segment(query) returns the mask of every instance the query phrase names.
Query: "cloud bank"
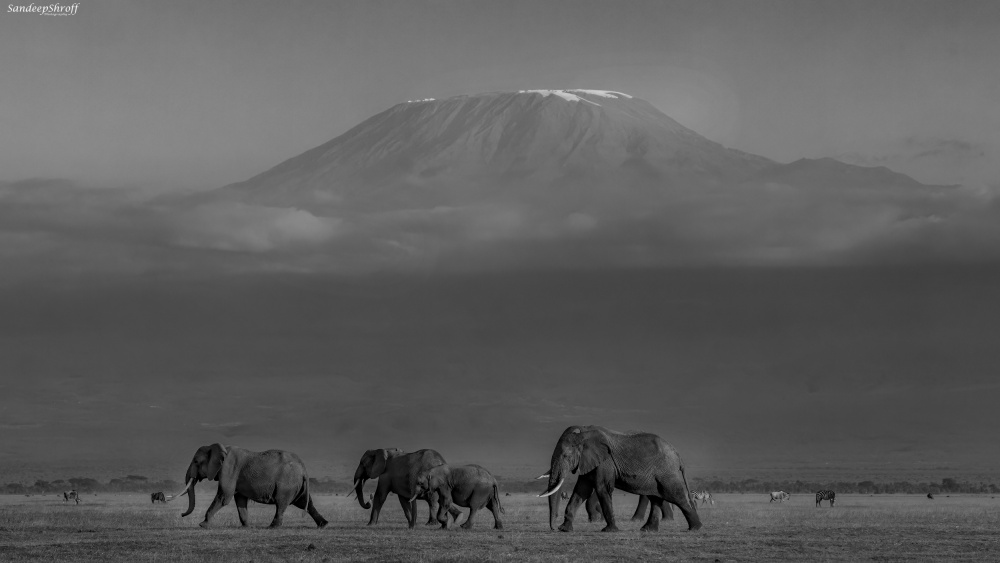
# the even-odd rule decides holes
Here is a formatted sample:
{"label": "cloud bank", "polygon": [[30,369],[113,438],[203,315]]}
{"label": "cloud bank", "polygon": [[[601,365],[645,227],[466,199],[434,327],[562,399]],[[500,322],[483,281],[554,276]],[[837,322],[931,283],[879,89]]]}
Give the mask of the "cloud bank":
{"label": "cloud bank", "polygon": [[322,211],[180,197],[156,197],[135,189],[98,189],[58,180],[34,180],[0,185],[0,259],[9,265],[4,276],[16,278],[65,273],[223,273],[256,271],[351,272],[427,270],[468,271],[527,268],[578,268],[724,265],[864,264],[889,262],[992,261],[1000,258],[1000,201],[993,192],[962,188],[800,189],[774,182],[704,190],[675,190],[653,206],[603,206],[599,204],[558,207],[500,200],[459,205],[361,213],[328,208]]}

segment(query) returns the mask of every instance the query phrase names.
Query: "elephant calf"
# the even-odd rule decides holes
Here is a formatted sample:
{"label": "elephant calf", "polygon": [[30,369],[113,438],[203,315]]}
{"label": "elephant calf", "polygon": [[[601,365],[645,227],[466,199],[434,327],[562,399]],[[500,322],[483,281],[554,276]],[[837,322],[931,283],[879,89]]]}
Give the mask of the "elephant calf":
{"label": "elephant calf", "polygon": [[495,478],[483,467],[476,465],[457,466],[453,467],[446,464],[423,471],[417,476],[415,493],[411,500],[415,500],[420,494],[436,494],[439,505],[438,516],[442,529],[447,528],[448,520],[448,512],[453,504],[469,508],[470,512],[462,528],[471,530],[476,512],[486,506],[494,515],[495,529],[503,529],[503,525],[499,514],[504,511],[500,503],[498,488]]}
{"label": "elephant calf", "polygon": [[276,505],[276,510],[270,528],[281,526],[284,512],[290,504],[307,511],[319,528],[323,528],[328,523],[317,511],[308,490],[308,477],[303,462],[295,453],[278,450],[255,452],[232,446],[215,444],[199,448],[190,463],[185,478],[186,488],[176,495],[171,496],[170,501],[188,493],[189,507],[181,516],[188,516],[195,508],[195,484],[204,479],[219,481],[217,493],[199,526],[207,527],[210,520],[219,509],[235,498],[239,518],[242,525],[247,526],[247,501]]}

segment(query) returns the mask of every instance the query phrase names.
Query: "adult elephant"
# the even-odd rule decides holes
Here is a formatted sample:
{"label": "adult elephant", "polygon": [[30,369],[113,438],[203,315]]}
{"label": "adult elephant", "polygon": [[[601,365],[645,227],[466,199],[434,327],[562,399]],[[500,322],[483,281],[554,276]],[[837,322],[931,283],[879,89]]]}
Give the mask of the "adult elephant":
{"label": "adult elephant", "polygon": [[555,519],[559,511],[559,498],[556,494],[570,474],[579,472],[579,477],[565,512],[565,520],[557,529],[566,532],[572,531],[575,510],[595,492],[607,523],[603,531],[617,531],[611,496],[615,488],[634,494],[648,496],[652,508],[642,531],[657,531],[661,514],[670,510],[668,503],[677,505],[686,518],[690,530],[700,529],[702,525],[695,506],[691,502],[682,461],[677,451],[658,436],[650,433],[620,433],[598,426],[571,426],[565,430],[556,445],[551,459],[547,490],[539,496],[549,498],[550,527],[556,530]]}
{"label": "adult elephant", "polygon": [[[372,509],[368,525],[377,525],[381,509],[389,493],[393,493],[397,495],[410,528],[415,528],[417,500],[409,500],[413,495],[417,477],[422,472],[446,464],[444,458],[436,450],[424,449],[409,453],[405,453],[395,448],[367,450],[363,455],[354,475],[354,485],[357,499],[363,509]],[[428,503],[430,513],[427,525],[437,524],[436,515],[438,509],[436,495],[418,495]],[[378,483],[370,504],[364,501],[363,488],[365,480],[378,478]],[[462,512],[452,506],[449,511],[456,521]]]}
{"label": "adult elephant", "polygon": [[189,500],[188,509],[181,516],[192,514],[196,504],[195,485],[203,479],[219,481],[218,491],[199,526],[206,527],[216,512],[235,498],[239,518],[242,526],[247,526],[247,505],[250,500],[264,504],[276,505],[275,515],[270,525],[272,528],[281,526],[284,512],[290,504],[307,511],[320,529],[329,523],[317,512],[308,490],[308,477],[304,464],[296,454],[280,450],[256,452],[233,446],[225,446],[217,443],[198,448],[188,467],[185,478],[186,487],[180,492],[171,496],[170,501],[187,493]]}

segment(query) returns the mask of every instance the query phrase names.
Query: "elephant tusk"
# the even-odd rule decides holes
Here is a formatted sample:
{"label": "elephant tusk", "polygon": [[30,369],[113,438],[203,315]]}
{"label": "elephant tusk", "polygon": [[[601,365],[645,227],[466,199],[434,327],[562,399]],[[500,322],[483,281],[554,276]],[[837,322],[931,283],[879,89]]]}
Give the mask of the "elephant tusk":
{"label": "elephant tusk", "polygon": [[187,493],[193,482],[193,479],[189,479],[186,485],[183,490],[173,495],[168,496],[166,499],[167,503]]}
{"label": "elephant tusk", "polygon": [[538,495],[538,497],[546,497],[551,495],[558,491],[561,487],[564,482],[565,478],[562,478],[554,488],[543,493]]}
{"label": "elephant tusk", "polygon": [[550,473],[546,473],[544,474],[539,476],[535,478],[535,480],[539,480],[548,478],[550,475]]}
{"label": "elephant tusk", "polygon": [[408,500],[412,504],[417,499],[418,495],[416,494]]}

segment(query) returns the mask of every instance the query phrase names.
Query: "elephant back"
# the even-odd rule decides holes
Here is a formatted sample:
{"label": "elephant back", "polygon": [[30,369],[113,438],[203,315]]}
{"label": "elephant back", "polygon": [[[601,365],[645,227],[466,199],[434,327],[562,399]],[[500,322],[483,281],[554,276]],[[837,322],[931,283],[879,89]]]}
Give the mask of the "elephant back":
{"label": "elephant back", "polygon": [[431,449],[422,449],[406,455],[407,463],[410,467],[417,467],[420,471],[443,465],[447,463],[441,454],[435,450]]}
{"label": "elephant back", "polygon": [[617,433],[618,443],[618,452],[612,445],[612,451],[619,473],[623,475],[642,475],[666,469],[674,471],[682,469],[682,462],[679,454],[676,449],[656,434],[645,432],[633,432],[631,433]]}

